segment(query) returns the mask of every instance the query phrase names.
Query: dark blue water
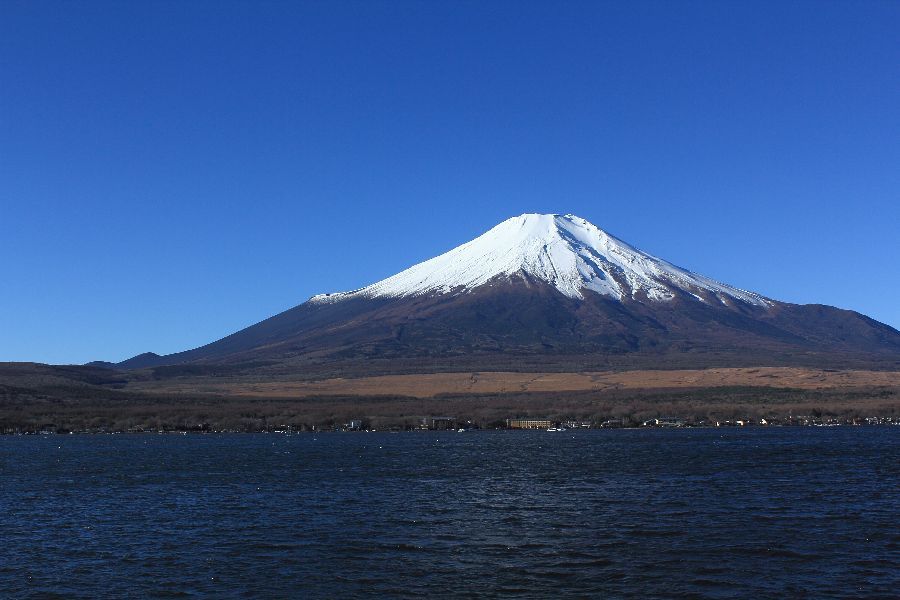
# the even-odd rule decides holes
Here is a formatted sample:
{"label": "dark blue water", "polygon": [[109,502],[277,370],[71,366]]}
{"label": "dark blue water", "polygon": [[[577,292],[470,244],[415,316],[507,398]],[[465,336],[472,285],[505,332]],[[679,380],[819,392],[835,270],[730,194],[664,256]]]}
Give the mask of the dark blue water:
{"label": "dark blue water", "polygon": [[0,597],[346,597],[351,596],[576,597],[897,597],[900,592],[900,428],[823,428],[434,433],[385,434],[48,436],[0,437]]}

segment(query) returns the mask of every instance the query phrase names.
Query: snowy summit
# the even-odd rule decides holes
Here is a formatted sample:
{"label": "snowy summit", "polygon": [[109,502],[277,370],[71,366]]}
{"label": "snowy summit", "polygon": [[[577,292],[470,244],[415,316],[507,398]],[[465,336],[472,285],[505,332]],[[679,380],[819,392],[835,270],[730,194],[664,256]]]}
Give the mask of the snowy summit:
{"label": "snowy summit", "polygon": [[626,299],[658,301],[672,301],[678,291],[686,292],[701,302],[717,301],[727,305],[734,299],[764,307],[770,303],[762,296],[723,284],[681,268],[637,249],[600,229],[586,220],[573,215],[524,214],[504,221],[477,238],[441,255],[413,266],[393,276],[355,291],[313,296],[312,302],[332,302],[354,297],[405,297],[432,294],[465,293],[483,285],[516,278],[546,282],[568,297],[582,299],[587,291],[622,300]]}

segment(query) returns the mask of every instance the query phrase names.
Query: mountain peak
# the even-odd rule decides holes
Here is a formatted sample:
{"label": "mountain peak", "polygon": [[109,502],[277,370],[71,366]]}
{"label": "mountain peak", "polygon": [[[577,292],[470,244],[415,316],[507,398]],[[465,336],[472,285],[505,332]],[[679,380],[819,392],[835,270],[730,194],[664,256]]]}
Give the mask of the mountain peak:
{"label": "mountain peak", "polygon": [[431,294],[464,293],[499,280],[528,279],[542,281],[554,287],[565,296],[582,299],[586,290],[622,301],[629,299],[639,301],[670,301],[683,291],[701,302],[719,302],[726,304],[736,300],[764,307],[769,302],[759,295],[732,287],[693,273],[641,251],[607,233],[583,218],[573,215],[525,213],[502,222],[478,237],[441,255],[413,266],[391,277],[354,291],[313,296],[313,302],[331,302],[353,297],[404,297]]}

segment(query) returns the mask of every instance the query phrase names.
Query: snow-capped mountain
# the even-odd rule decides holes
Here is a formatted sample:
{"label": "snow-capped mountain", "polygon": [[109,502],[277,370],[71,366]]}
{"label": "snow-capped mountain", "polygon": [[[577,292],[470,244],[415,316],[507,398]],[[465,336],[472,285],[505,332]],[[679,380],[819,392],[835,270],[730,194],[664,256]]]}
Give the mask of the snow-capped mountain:
{"label": "snow-capped mountain", "polygon": [[567,297],[583,299],[585,293],[593,292],[619,300],[626,298],[670,302],[676,295],[676,290],[687,292],[703,303],[712,300],[724,303],[737,300],[758,306],[768,306],[768,301],[759,295],[732,287],[693,273],[637,249],[609,234],[582,218],[572,215],[524,214],[504,221],[477,238],[441,255],[411,267],[391,277],[355,291],[313,296],[313,302],[331,302],[356,297],[402,297],[469,292],[480,286],[514,278],[530,279],[547,283]]}
{"label": "snow-capped mountain", "polygon": [[900,332],[855,312],[819,305],[796,305],[770,299],[701,276],[638,250],[577,216],[526,214],[504,221],[472,241],[383,280],[354,291],[319,295],[296,307],[205,346],[166,356],[147,353],[119,364],[123,369],[186,364],[189,372],[199,369],[280,369],[283,375],[379,373],[465,369],[486,370],[556,370],[624,367],[806,365],[845,367],[849,364],[900,363]]}

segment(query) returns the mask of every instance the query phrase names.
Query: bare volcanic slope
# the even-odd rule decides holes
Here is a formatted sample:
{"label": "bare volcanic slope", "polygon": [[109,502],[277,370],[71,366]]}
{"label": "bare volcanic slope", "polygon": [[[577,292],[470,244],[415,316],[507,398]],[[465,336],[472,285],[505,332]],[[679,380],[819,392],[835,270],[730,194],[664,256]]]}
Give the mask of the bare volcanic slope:
{"label": "bare volcanic slope", "polygon": [[798,305],[781,302],[698,275],[641,251],[576,216],[526,214],[506,220],[470,242],[367,287],[348,292],[317,295],[301,305],[203,347],[167,356],[143,353],[116,366],[128,369],[169,366],[172,374],[251,370],[264,377],[303,372],[312,377],[471,370],[560,371],[618,368],[688,368],[793,365],[893,369],[900,367],[900,332],[856,312],[820,305]]}

